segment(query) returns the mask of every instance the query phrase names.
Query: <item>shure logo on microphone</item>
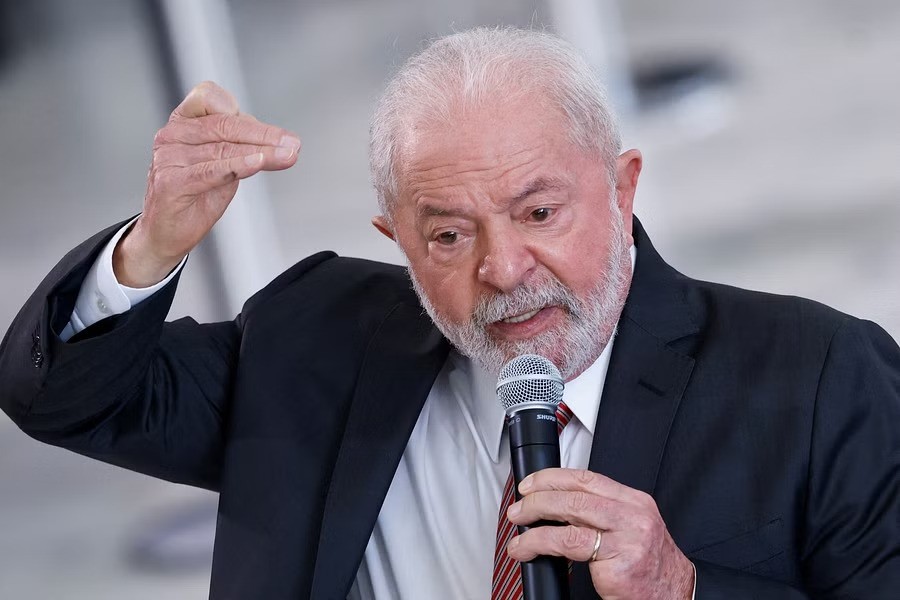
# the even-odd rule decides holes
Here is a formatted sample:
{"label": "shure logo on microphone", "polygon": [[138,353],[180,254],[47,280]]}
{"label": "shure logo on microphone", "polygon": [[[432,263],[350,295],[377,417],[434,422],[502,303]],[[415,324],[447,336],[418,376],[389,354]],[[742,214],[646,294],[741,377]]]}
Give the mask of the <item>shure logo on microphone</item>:
{"label": "shure logo on microphone", "polygon": [[555,416],[551,415],[541,414],[537,414],[539,415],[536,415],[537,420],[547,420],[556,421],[556,420]]}

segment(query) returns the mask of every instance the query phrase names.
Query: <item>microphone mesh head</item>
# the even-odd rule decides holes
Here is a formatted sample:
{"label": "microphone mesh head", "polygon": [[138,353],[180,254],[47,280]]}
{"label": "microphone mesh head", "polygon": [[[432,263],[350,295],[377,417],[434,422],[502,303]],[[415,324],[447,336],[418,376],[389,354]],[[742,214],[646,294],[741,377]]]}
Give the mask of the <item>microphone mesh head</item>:
{"label": "microphone mesh head", "polygon": [[551,361],[539,355],[527,354],[516,357],[503,366],[499,375],[496,391],[505,411],[510,414],[526,407],[523,405],[549,405],[554,409],[562,400],[564,385],[560,371]]}

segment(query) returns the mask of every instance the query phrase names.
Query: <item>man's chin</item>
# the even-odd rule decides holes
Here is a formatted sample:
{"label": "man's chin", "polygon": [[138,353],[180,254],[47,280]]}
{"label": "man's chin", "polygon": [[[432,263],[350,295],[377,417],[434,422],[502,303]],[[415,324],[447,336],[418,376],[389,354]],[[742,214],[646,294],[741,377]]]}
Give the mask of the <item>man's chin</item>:
{"label": "man's chin", "polygon": [[495,344],[495,348],[499,350],[498,354],[502,357],[501,366],[519,356],[526,354],[534,354],[542,356],[561,369],[565,367],[564,363],[567,363],[567,354],[564,348],[559,347],[558,343],[553,343],[547,340],[543,340],[539,339],[522,340],[513,342],[509,341]]}
{"label": "man's chin", "polygon": [[573,342],[573,338],[578,339],[568,328],[552,328],[530,338],[517,340],[501,339],[494,335],[488,326],[478,331],[461,326],[454,326],[442,319],[432,317],[435,323],[461,354],[477,363],[487,372],[496,376],[506,363],[523,354],[536,354],[544,357],[557,366],[566,380],[579,373],[593,361],[587,360],[592,352],[586,352],[587,348]]}
{"label": "man's chin", "polygon": [[501,353],[503,357],[501,367],[509,361],[524,354],[534,354],[542,356],[554,364],[560,371],[565,381],[569,381],[579,375],[585,370],[600,356],[607,343],[599,343],[609,337],[602,335],[592,336],[588,339],[571,332],[556,336],[540,336],[535,339],[523,341],[503,347]]}

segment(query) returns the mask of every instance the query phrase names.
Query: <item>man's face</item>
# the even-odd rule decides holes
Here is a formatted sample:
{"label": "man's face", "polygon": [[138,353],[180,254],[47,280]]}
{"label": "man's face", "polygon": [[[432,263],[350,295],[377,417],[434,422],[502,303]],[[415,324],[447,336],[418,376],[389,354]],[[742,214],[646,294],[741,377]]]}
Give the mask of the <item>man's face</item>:
{"label": "man's face", "polygon": [[636,151],[624,154],[616,164],[618,186],[611,185],[609,171],[601,158],[578,148],[568,139],[565,120],[558,112],[530,99],[466,111],[446,124],[416,127],[407,137],[399,152],[399,191],[392,230],[384,219],[375,218],[376,227],[395,238],[407,257],[417,293],[437,326],[463,354],[471,357],[496,374],[505,362],[523,353],[538,353],[553,361],[568,380],[577,375],[599,356],[614,330],[630,283],[631,203],[642,160]]}

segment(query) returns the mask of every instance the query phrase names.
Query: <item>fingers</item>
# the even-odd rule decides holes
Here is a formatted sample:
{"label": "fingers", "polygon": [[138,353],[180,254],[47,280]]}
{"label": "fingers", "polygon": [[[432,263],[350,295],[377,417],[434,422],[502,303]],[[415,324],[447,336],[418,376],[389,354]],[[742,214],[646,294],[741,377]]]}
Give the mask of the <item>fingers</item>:
{"label": "fingers", "polygon": [[529,494],[519,501],[512,504],[506,513],[511,522],[518,525],[526,525],[542,520],[565,522],[574,525],[606,530],[622,528],[623,522],[631,513],[626,505],[616,500],[582,491],[540,491]]}
{"label": "fingers", "polygon": [[211,81],[204,81],[193,88],[181,103],[172,113],[172,118],[192,118],[220,113],[237,115],[239,111],[238,103],[231,93]]}
{"label": "fingers", "polygon": [[290,131],[258,121],[248,115],[212,114],[189,119],[172,121],[158,132],[155,141],[155,146],[175,143],[188,144],[201,144],[222,142],[257,145],[282,146],[299,149],[301,143],[298,137]]}
{"label": "fingers", "polygon": [[509,557],[521,562],[529,561],[541,555],[564,557],[573,561],[588,562],[595,590],[601,598],[635,598],[646,599],[691,598],[694,581],[694,567],[668,536],[650,549],[620,532],[603,532],[599,538],[596,530],[569,525],[560,527],[546,526],[531,529],[513,538],[507,546]]}
{"label": "fingers", "polygon": [[525,495],[539,491],[581,491],[619,501],[626,502],[636,501],[641,492],[623,485],[606,476],[583,469],[549,468],[537,472],[525,478],[518,487],[520,494]]}
{"label": "fingers", "polygon": [[275,171],[285,169],[291,166],[296,162],[298,156],[296,148],[289,146],[270,146],[243,144],[237,144],[226,142],[215,142],[204,144],[195,145],[183,144],[168,144],[157,147],[154,151],[154,163],[162,167],[186,167],[202,163],[252,155],[262,153],[264,157],[264,162],[261,170]]}
{"label": "fingers", "polygon": [[[222,175],[217,171],[221,165],[213,167],[208,164],[259,154],[263,156],[260,170],[280,170],[292,166],[296,161],[301,144],[300,139],[290,131],[261,122],[250,115],[241,115],[235,99],[229,92],[212,82],[203,82],[194,88],[173,112],[169,123],[157,133],[154,143],[154,166],[160,171],[173,167],[187,167],[179,176],[191,173]],[[237,179],[243,178],[242,171],[229,168],[224,174],[230,177],[232,170],[237,174]],[[197,183],[209,183],[205,177]]]}
{"label": "fingers", "polygon": [[605,476],[585,470],[563,469],[556,468],[539,471],[523,480],[519,487],[523,495],[522,499],[512,504],[507,513],[509,520],[518,525],[526,525],[542,520],[556,521],[605,530],[620,530],[653,529],[653,525],[662,523],[656,504],[652,497],[644,492],[627,487]]}
{"label": "fingers", "polygon": [[[569,525],[567,526],[544,526],[531,529],[513,538],[507,548],[510,557],[521,562],[531,560],[540,555],[561,556],[571,560],[583,562],[591,559],[597,539],[597,529]],[[617,556],[612,548],[615,543],[615,533],[603,532],[601,539],[601,546],[594,560],[606,560]]]}
{"label": "fingers", "polygon": [[252,155],[205,162],[182,168],[173,167],[159,171],[156,175],[154,185],[158,192],[163,193],[177,190],[179,194],[185,195],[200,194],[224,185],[228,185],[251,176],[262,170],[264,162],[264,153],[257,153]]}

